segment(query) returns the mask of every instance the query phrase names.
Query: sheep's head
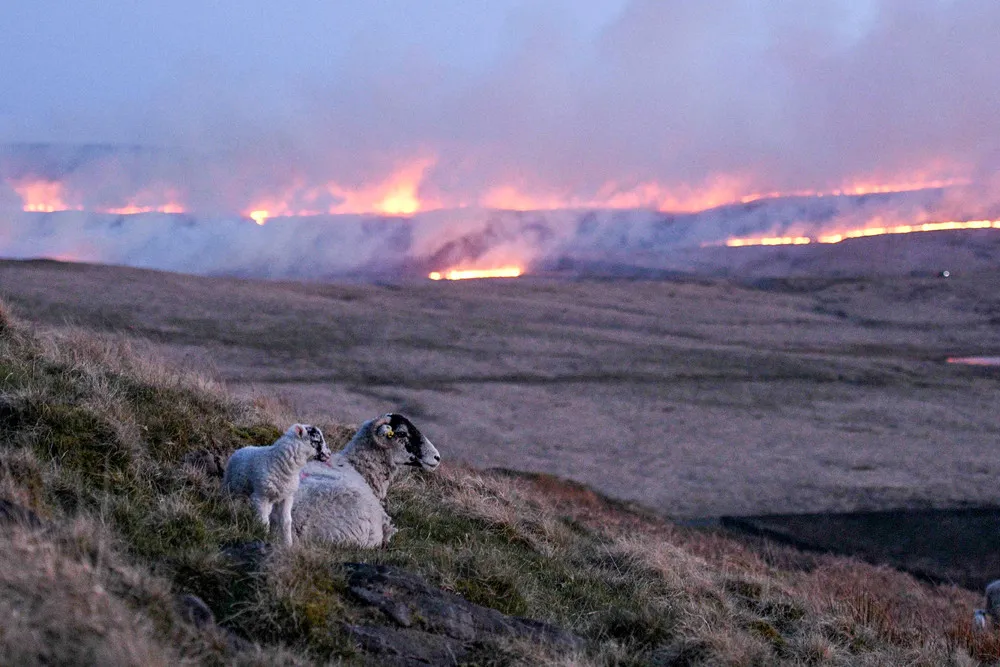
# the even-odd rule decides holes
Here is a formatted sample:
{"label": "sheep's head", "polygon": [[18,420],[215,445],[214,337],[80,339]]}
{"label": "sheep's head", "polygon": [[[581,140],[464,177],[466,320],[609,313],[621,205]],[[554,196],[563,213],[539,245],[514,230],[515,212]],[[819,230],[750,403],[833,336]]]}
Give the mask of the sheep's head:
{"label": "sheep's head", "polygon": [[372,428],[373,437],[378,445],[391,453],[393,464],[400,466],[409,466],[429,470],[435,469],[440,464],[440,456],[438,451],[430,441],[404,416],[396,413],[389,413],[374,421]]}
{"label": "sheep's head", "polygon": [[331,457],[332,453],[327,444],[321,430],[315,426],[303,424],[295,424],[288,430],[311,449],[311,457],[322,462],[328,461]]}

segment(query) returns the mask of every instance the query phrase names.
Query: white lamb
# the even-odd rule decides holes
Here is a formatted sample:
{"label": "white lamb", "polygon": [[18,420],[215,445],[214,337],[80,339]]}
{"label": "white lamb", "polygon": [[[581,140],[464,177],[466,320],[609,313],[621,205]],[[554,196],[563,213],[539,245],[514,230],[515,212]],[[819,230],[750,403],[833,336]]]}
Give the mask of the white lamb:
{"label": "white lamb", "polygon": [[276,510],[285,545],[292,545],[292,507],[303,467],[311,460],[327,461],[332,455],[319,428],[310,425],[294,424],[271,446],[247,446],[234,452],[227,463],[222,484],[230,492],[249,496],[263,524],[269,529],[272,509]]}
{"label": "white lamb", "polygon": [[408,466],[429,470],[435,469],[440,464],[440,455],[431,442],[404,416],[391,413],[364,423],[350,442],[327,463],[308,463],[304,470],[293,508],[293,524],[300,537],[335,543],[369,548],[387,545],[396,530],[383,506],[389,486],[403,468]]}

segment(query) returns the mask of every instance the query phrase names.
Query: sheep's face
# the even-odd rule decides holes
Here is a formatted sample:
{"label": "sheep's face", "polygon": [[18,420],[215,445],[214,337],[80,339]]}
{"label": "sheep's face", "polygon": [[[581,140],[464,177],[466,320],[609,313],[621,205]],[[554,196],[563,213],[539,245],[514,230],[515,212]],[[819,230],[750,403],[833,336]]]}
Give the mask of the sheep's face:
{"label": "sheep's face", "polygon": [[435,469],[440,464],[440,456],[438,451],[428,439],[404,416],[394,413],[390,413],[377,420],[375,427],[375,435],[379,444],[386,448],[391,452],[393,463],[399,466],[409,466],[429,470]]}
{"label": "sheep's face", "polygon": [[299,424],[294,424],[293,428],[297,437],[301,440],[307,443],[313,453],[312,458],[324,462],[328,461],[331,457],[332,453],[327,444],[321,430],[317,427],[311,425]]}

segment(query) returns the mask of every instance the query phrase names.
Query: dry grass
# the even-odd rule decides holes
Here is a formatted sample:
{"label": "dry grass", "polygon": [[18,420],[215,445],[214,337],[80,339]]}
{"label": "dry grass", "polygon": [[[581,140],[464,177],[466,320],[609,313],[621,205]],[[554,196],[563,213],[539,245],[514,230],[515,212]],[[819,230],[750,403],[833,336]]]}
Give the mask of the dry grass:
{"label": "dry grass", "polygon": [[178,663],[178,656],[168,644],[155,636],[153,620],[146,614],[136,613],[119,597],[108,592],[108,580],[114,577],[107,564],[94,565],[85,560],[70,557],[58,544],[23,530],[8,530],[0,541],[0,557],[5,565],[0,570],[0,663],[8,665],[59,664],[171,665]]}
{"label": "dry grass", "polygon": [[[543,615],[598,641],[600,649],[588,658],[601,665],[674,659],[689,664],[973,664],[973,658],[995,660],[995,636],[970,633],[970,609],[976,597],[961,589],[923,584],[902,573],[830,556],[807,556],[779,546],[756,550],[716,533],[682,528],[601,497],[581,487],[545,476],[520,479],[453,468],[438,477],[414,479],[405,487],[398,512],[415,515],[427,513],[463,518],[526,548],[519,565],[496,555],[470,532],[418,552],[415,545],[397,557],[402,563],[437,575],[443,585],[457,585],[441,572],[464,572],[467,578],[518,592],[529,615]],[[542,554],[546,561],[545,567],[524,567]],[[400,535],[404,545],[414,538],[404,532]],[[499,599],[494,590],[485,597]]]}
{"label": "dry grass", "polygon": [[[0,496],[35,510],[45,521],[45,527],[4,526],[0,536],[0,664],[301,664],[364,660],[342,629],[343,622],[385,622],[377,613],[360,607],[345,594],[345,561],[399,564],[476,603],[561,625],[586,639],[585,649],[568,656],[520,639],[489,642],[476,659],[493,664],[613,665],[780,664],[960,665],[997,660],[1000,641],[993,635],[973,635],[967,628],[976,596],[954,588],[926,585],[900,573],[838,558],[806,556],[787,549],[741,544],[717,533],[681,528],[632,506],[607,499],[583,487],[546,476],[523,477],[448,464],[436,475],[410,477],[389,496],[389,507],[400,530],[389,550],[345,550],[308,542],[274,553],[259,570],[222,556],[225,545],[263,538],[246,504],[226,498],[202,468],[184,461],[200,449],[224,454],[243,444],[269,442],[290,417],[288,407],[272,401],[240,402],[211,382],[165,369],[124,338],[96,338],[78,331],[40,334],[0,307]],[[195,592],[207,602],[225,630],[195,628],[177,611],[177,594]],[[254,641],[256,648],[233,654],[226,632]],[[323,423],[333,445],[350,437],[349,427]]]}

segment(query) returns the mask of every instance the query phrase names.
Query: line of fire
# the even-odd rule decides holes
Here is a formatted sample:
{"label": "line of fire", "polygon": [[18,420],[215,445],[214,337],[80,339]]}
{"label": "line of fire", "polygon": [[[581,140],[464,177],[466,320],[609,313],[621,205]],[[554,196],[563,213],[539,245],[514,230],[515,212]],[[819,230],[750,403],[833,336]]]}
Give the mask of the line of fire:
{"label": "line of fire", "polygon": [[[967,185],[962,179],[902,181],[893,184],[856,184],[827,191],[813,190],[739,194],[739,179],[722,179],[710,187],[678,196],[654,182],[627,188],[608,183],[594,197],[583,200],[570,197],[534,197],[507,186],[492,188],[471,205],[490,209],[519,211],[569,209],[650,209],[673,213],[705,211],[719,206],[790,197],[824,197],[903,193]],[[259,198],[239,214],[261,226],[276,217],[301,217],[330,214],[368,214],[406,217],[443,208],[466,208],[467,202],[445,202],[420,195],[424,175],[434,161],[418,160],[392,173],[377,183],[352,190],[332,183],[312,188],[303,188],[280,196]],[[96,206],[80,203],[86,200],[60,181],[39,179],[5,181],[20,198],[22,211],[46,213],[73,211],[127,215],[155,212],[173,214],[190,212],[181,193],[169,187],[140,192],[118,206]],[[872,225],[851,229],[832,229],[815,236],[801,235],[738,237],[703,243],[703,247],[720,246],[735,248],[759,246],[834,244],[850,239],[924,232],[985,229],[1000,229],[1000,220],[978,219],[887,225],[876,219]],[[447,268],[429,273],[427,277],[432,281],[521,277],[525,272],[524,267],[512,264],[503,266],[464,266]],[[325,207],[293,205],[289,202],[320,201],[320,194],[333,197],[339,204]]]}

